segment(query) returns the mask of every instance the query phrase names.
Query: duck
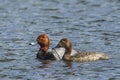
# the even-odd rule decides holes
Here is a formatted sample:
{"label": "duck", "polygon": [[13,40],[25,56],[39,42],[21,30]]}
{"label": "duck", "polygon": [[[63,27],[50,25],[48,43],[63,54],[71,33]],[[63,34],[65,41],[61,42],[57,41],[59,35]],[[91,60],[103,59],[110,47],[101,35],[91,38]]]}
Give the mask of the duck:
{"label": "duck", "polygon": [[[37,38],[37,43],[38,43],[40,47],[38,52],[36,56],[38,58],[42,60],[60,60],[63,56],[65,54],[62,54],[66,51],[65,50],[64,48],[59,48],[49,49],[50,45],[50,40],[47,34],[40,34]],[[60,54],[57,54],[58,53]]]}
{"label": "duck", "polygon": [[82,62],[87,62],[101,60],[106,60],[110,58],[104,53],[100,52],[88,52],[90,51],[86,52],[87,51],[83,52],[80,52],[76,54],[72,55],[71,54],[72,45],[71,41],[67,38],[64,38],[60,40],[58,46],[60,47],[64,47],[65,49],[65,54],[63,56],[63,60],[68,61]]}
{"label": "duck", "polygon": [[[57,46],[53,48],[50,49],[49,46],[50,48],[50,40],[47,34],[40,34],[37,38],[37,43],[38,43],[40,47],[38,52],[36,56],[38,58],[42,60],[61,60],[62,59],[65,52],[65,48],[63,47],[57,47]],[[72,54],[76,54],[78,52],[76,50],[72,49]]]}

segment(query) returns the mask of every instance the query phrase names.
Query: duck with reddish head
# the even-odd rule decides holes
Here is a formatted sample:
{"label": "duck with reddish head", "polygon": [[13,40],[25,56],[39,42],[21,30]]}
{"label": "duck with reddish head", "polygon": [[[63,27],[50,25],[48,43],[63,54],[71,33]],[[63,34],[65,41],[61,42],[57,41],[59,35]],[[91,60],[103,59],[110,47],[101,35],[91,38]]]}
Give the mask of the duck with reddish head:
{"label": "duck with reddish head", "polygon": [[65,53],[63,57],[63,60],[70,61],[83,62],[87,62],[100,60],[101,58],[101,60],[105,59],[109,59],[109,57],[103,53],[101,52],[80,52],[76,54],[73,55],[71,54],[72,50],[72,44],[68,38],[64,38],[62,39],[61,39],[58,45],[59,46],[66,48],[65,49]]}
{"label": "duck with reddish head", "polygon": [[47,34],[42,34],[37,37],[37,42],[40,46],[40,48],[37,54],[37,58],[44,60],[58,60],[62,59],[63,56],[65,52],[65,48],[59,47],[61,48],[57,47],[59,48],[55,48],[49,49],[50,44],[50,40]]}

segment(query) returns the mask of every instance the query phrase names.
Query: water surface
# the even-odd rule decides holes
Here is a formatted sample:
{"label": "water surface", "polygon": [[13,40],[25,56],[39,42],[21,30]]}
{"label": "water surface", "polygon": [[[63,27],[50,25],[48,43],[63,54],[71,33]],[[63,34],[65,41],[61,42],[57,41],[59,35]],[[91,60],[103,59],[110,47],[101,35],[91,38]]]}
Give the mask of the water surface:
{"label": "water surface", "polygon": [[[0,80],[74,80],[72,79],[79,80],[120,80],[120,0],[0,0]],[[108,60],[102,60],[94,62],[79,63],[73,62],[75,63],[67,63],[63,61],[46,62],[42,62],[36,59],[36,55],[39,48],[38,44],[34,46],[29,45],[30,42],[36,42],[37,35],[44,33],[49,35],[51,42],[51,48],[55,46],[61,38],[67,37],[71,40],[74,47],[75,48],[81,51],[99,51],[104,52],[111,58]]]}

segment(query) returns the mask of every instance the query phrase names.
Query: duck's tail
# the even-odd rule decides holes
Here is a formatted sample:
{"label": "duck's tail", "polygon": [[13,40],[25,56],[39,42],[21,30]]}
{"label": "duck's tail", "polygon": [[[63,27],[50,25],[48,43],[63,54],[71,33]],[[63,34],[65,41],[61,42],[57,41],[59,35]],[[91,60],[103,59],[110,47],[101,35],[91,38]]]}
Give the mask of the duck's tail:
{"label": "duck's tail", "polygon": [[102,53],[100,59],[105,60],[109,59],[109,57],[103,53],[103,55]]}

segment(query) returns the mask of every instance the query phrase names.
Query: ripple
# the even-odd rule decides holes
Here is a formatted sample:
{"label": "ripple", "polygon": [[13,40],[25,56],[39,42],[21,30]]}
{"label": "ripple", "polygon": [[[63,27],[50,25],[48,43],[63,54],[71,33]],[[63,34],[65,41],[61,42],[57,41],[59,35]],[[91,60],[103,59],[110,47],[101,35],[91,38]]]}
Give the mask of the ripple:
{"label": "ripple", "polygon": [[7,62],[17,60],[15,59],[0,59],[0,62]]}
{"label": "ripple", "polygon": [[[64,80],[68,79],[69,80],[75,79],[76,80],[120,80],[120,53],[119,55],[120,49],[120,21],[120,9],[119,0],[102,0],[96,1],[98,0],[68,0],[70,1],[64,0],[60,0],[62,1],[56,0],[14,0],[10,1],[6,0],[1,0],[0,3],[0,47],[1,51],[0,56],[0,80],[17,80],[15,79],[23,80]],[[49,35],[51,42],[50,48],[55,46],[61,38],[68,37],[72,42],[74,47],[81,51],[97,51],[104,52],[111,58],[108,60],[102,60],[94,62],[78,63],[67,63],[63,61],[46,62],[42,62],[36,59],[36,55],[39,47],[37,44],[32,46],[28,43],[36,43],[36,39],[38,35],[44,33]]]}

